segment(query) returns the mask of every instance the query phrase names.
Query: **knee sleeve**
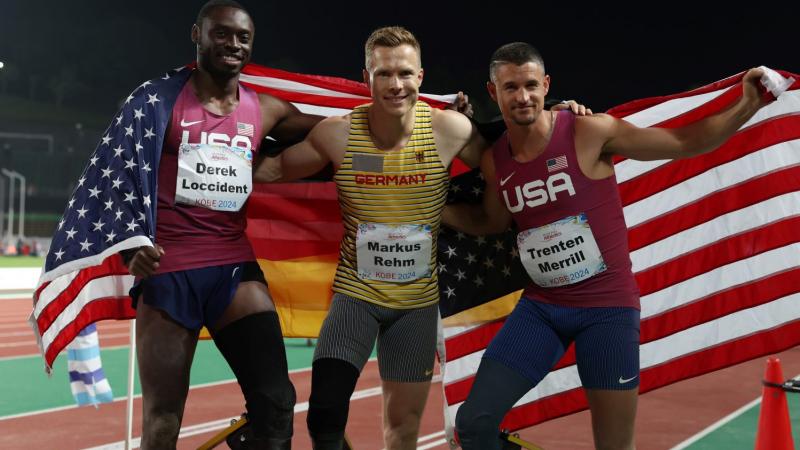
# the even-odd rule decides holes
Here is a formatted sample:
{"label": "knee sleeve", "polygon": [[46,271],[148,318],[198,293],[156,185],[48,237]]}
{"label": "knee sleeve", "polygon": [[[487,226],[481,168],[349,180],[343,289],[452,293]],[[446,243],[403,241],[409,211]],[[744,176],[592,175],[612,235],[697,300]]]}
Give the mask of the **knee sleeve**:
{"label": "knee sleeve", "polygon": [[501,450],[501,442],[499,438],[499,427],[503,416],[494,415],[472,402],[466,401],[459,409],[456,416],[456,428],[462,449],[467,450]]}
{"label": "knee sleeve", "polygon": [[236,376],[245,398],[249,421],[256,437],[287,438],[292,437],[293,411],[296,399],[295,390],[289,378],[284,344],[277,313],[270,311],[247,316],[228,325],[214,335],[214,341]]}
{"label": "knee sleeve", "polygon": [[307,421],[309,431],[312,437],[333,436],[344,432],[349,411],[349,402],[359,375],[358,369],[349,362],[333,358],[322,358],[314,361],[312,371],[312,384]]}
{"label": "knee sleeve", "polygon": [[499,438],[501,422],[514,403],[533,387],[532,383],[526,378],[501,363],[489,358],[483,358],[479,368],[471,391],[465,403],[459,408],[456,418],[456,426],[460,442],[463,450],[498,450],[502,449],[503,441]]}

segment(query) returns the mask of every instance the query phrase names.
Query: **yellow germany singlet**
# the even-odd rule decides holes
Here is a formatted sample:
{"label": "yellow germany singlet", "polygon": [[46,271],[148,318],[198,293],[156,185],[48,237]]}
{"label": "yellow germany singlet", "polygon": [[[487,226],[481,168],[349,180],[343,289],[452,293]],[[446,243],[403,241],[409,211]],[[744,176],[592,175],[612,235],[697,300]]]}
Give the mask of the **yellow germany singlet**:
{"label": "yellow germany singlet", "polygon": [[400,150],[386,151],[377,149],[371,140],[368,121],[368,105],[361,106],[352,111],[348,142],[342,163],[334,178],[337,187],[344,228],[344,235],[340,249],[340,256],[333,287],[336,292],[395,309],[424,307],[436,303],[439,298],[437,267],[437,243],[442,211],[447,198],[449,175],[436,150],[431,122],[431,106],[418,100],[415,107],[415,124],[413,132],[406,146]]}

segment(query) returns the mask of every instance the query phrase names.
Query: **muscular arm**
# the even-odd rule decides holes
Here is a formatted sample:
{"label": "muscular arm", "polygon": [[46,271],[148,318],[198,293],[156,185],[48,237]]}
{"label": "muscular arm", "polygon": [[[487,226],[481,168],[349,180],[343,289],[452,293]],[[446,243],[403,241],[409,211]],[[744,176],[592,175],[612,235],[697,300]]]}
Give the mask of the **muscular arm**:
{"label": "muscular arm", "polygon": [[584,120],[588,126],[591,135],[598,137],[603,153],[612,153],[639,160],[675,159],[693,156],[708,152],[720,146],[757,112],[766,103],[762,100],[758,83],[762,73],[761,69],[750,69],[743,79],[743,95],[739,101],[726,110],[695,123],[682,127],[673,129],[655,128],[639,128],[627,122],[605,115],[598,115]]}
{"label": "muscular arm", "polygon": [[436,145],[441,158],[446,167],[452,162],[453,158],[457,157],[470,167],[474,168],[480,166],[482,153],[488,148],[488,144],[478,131],[475,124],[462,114],[451,110],[434,110],[432,112],[432,123]]}
{"label": "muscular arm", "polygon": [[349,123],[349,117],[330,117],[318,123],[303,141],[288,148],[276,157],[267,157],[257,168],[254,173],[254,182],[283,182],[295,180],[310,176],[322,170],[328,163],[333,162],[338,168],[347,142]]}
{"label": "muscular arm", "polygon": [[507,209],[499,200],[497,188],[495,171],[491,151],[483,152],[481,160],[481,168],[486,184],[482,204],[452,204],[445,207],[442,218],[444,224],[454,229],[473,235],[497,234],[508,229],[512,221],[511,213]]}
{"label": "muscular arm", "polygon": [[280,142],[291,143],[295,143],[300,141],[305,138],[312,128],[324,118],[323,116],[312,115],[303,113],[293,105],[288,102],[269,95],[260,94],[259,101],[262,113],[263,130],[268,135]]}

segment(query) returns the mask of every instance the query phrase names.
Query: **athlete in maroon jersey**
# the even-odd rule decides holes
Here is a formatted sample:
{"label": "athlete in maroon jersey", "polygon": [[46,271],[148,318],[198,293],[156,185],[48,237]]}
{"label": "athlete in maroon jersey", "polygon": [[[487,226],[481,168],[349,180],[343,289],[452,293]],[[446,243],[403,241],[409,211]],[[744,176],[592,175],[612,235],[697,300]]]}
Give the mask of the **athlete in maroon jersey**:
{"label": "athlete in maroon jersey", "polygon": [[760,90],[761,69],[751,69],[744,77],[742,99],[724,112],[680,129],[640,128],[607,115],[580,116],[542,111],[550,83],[541,57],[531,45],[514,42],[499,48],[491,58],[489,92],[500,108],[508,131],[483,157],[480,165],[487,184],[482,205],[459,205],[445,209],[442,222],[459,230],[478,235],[502,232],[514,221],[519,229],[518,251],[531,280],[518,304],[484,354],[470,394],[458,411],[456,424],[463,449],[501,449],[497,431],[503,417],[522,396],[541,381],[571,343],[575,342],[578,371],[591,408],[595,447],[605,449],[632,449],[639,376],[639,301],[627,247],[626,229],[614,175],[613,154],[639,160],[672,159],[700,154],[718,147],[767,102]]}
{"label": "athlete in maroon jersey", "polygon": [[260,143],[267,134],[281,141],[298,141],[322,118],[301,113],[293,105],[271,96],[257,94],[239,84],[240,71],[250,60],[255,28],[245,8],[231,0],[212,0],[202,7],[190,34],[197,47],[197,66],[176,101],[162,151],[158,175],[156,247],[142,247],[129,256],[128,268],[139,281],[131,292],[137,311],[137,352],[143,397],[143,449],[175,448],[189,385],[189,371],[201,326],[208,327],[218,348],[231,366],[243,391],[254,438],[246,441],[246,448],[290,449],[295,391],[289,379],[279,320],[263,277],[245,234],[244,204],[252,188],[252,165]]}

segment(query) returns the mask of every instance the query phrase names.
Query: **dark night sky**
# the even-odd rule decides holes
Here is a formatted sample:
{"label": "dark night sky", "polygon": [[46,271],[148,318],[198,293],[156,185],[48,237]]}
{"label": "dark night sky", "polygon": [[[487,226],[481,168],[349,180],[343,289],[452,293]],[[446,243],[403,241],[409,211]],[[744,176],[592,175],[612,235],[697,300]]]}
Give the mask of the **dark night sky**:
{"label": "dark night sky", "polygon": [[[561,98],[575,98],[600,111],[631,99],[672,93],[705,84],[759,64],[796,72],[800,71],[795,45],[797,6],[783,11],[772,10],[773,19],[758,10],[758,4],[734,10],[729,2],[718,8],[709,7],[652,6],[629,9],[597,2],[592,7],[560,6],[571,2],[489,2],[481,6],[464,6],[463,2],[392,2],[295,1],[244,1],[257,25],[253,62],[290,70],[359,79],[363,62],[363,40],[378,26],[400,24],[412,30],[421,41],[426,75],[423,92],[444,93],[463,89],[472,95],[482,117],[491,115],[484,86],[488,59],[495,47],[514,40],[529,41],[541,50],[552,79],[551,95]],[[110,116],[129,91],[143,80],[194,59],[188,32],[202,1],[42,1],[2,0],[0,7],[0,61],[17,66],[19,77],[9,83],[9,91],[28,95],[28,76],[37,75],[43,80],[40,96],[45,101],[49,93],[46,80],[55,75],[73,76],[77,83],[64,102]]]}

